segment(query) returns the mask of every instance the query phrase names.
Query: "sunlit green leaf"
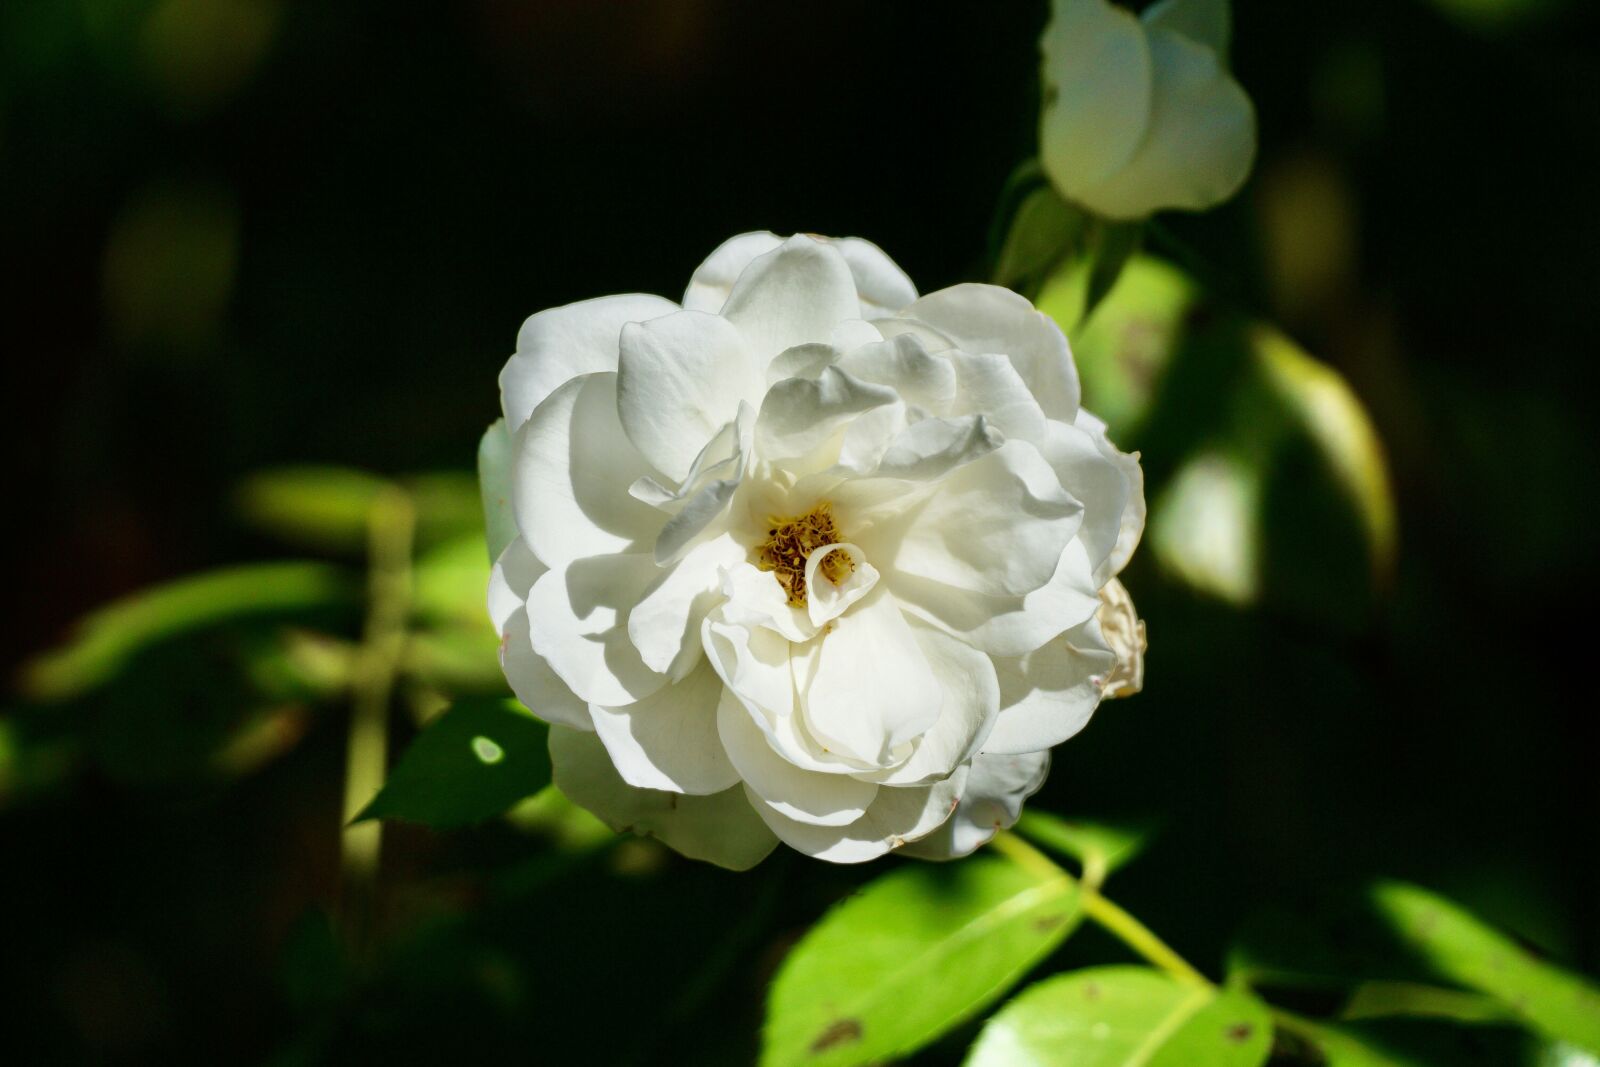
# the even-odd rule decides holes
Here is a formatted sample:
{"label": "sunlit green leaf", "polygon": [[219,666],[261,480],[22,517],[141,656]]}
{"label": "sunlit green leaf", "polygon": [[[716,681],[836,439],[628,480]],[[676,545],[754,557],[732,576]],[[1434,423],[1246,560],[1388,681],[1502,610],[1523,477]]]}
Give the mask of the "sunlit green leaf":
{"label": "sunlit green leaf", "polygon": [[1532,1027],[1553,1038],[1571,1042],[1592,1052],[1600,1052],[1600,987],[1552,963],[1540,959],[1453,902],[1420,887],[1398,882],[1381,882],[1372,889],[1371,899],[1380,916],[1387,920],[1406,948],[1439,975],[1498,999]]}
{"label": "sunlit green leaf", "polygon": [[1200,287],[1179,270],[1151,257],[1137,256],[1094,315],[1078,327],[1073,298],[1052,283],[1040,297],[1040,307],[1068,328],[1082,377],[1086,407],[1105,418],[1119,447],[1141,450],[1151,508],[1147,537],[1153,555],[1167,571],[1195,588],[1239,606],[1270,604],[1323,620],[1359,626],[1392,573],[1396,549],[1396,512],[1384,452],[1370,418],[1342,376],[1304,352],[1279,332],[1208,300]]}
{"label": "sunlit green leaf", "polygon": [[1265,1062],[1272,1048],[1272,1023],[1266,1007],[1247,992],[1182,983],[1156,970],[1133,966],[1113,966],[1078,971],[1036,983],[1005,1006],[985,1025],[966,1063],[970,1067],[1256,1067]]}
{"label": "sunlit green leaf", "polygon": [[1016,827],[1023,835],[1046,847],[1074,858],[1082,865],[1086,878],[1091,870],[1103,877],[1135,858],[1142,849],[1150,833],[1149,826],[1121,825],[1082,819],[1065,819],[1046,812],[1031,809],[1024,812]]}
{"label": "sunlit green leaf", "polygon": [[382,789],[357,817],[357,821],[378,818],[416,822],[440,829],[477,823],[505,812],[519,801],[545,788],[551,782],[551,769],[546,742],[548,728],[511,699],[471,699],[459,701],[425,727],[392,770]]}
{"label": "sunlit green leaf", "polygon": [[239,513],[249,523],[288,542],[323,550],[356,552],[365,548],[368,536],[368,517],[374,502],[390,483],[377,476],[360,470],[331,466],[300,466],[260,471],[246,478],[236,490],[235,501]]}
{"label": "sunlit green leaf", "polygon": [[1081,918],[1075,882],[998,858],[979,856],[956,864],[907,866],[878,879],[825,916],[790,953],[771,988],[761,1062],[768,1067],[796,1064],[837,1065],[875,1063],[912,1052],[970,1017],[997,998],[1065,938]]}
{"label": "sunlit green leaf", "polygon": [[187,632],[228,621],[349,605],[357,599],[357,585],[345,571],[331,565],[310,562],[285,562],[242,566],[199,574],[141,591],[105,606],[83,619],[65,647],[38,657],[24,669],[22,690],[34,699],[56,700],[84,692],[112,677],[141,648]]}
{"label": "sunlit green leaf", "polygon": [[493,635],[486,605],[486,593],[490,570],[482,535],[475,533],[447,541],[425,552],[416,562],[413,573],[412,603],[416,614],[428,619],[463,621],[480,626]]}

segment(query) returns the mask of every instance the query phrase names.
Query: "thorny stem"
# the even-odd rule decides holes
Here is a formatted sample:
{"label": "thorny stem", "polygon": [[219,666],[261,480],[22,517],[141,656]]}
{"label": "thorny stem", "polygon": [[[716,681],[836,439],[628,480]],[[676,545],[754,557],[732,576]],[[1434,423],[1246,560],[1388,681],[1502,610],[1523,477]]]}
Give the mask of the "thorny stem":
{"label": "thorny stem", "polygon": [[398,487],[389,487],[376,497],[369,515],[368,606],[361,647],[357,650],[352,679],[352,702],[345,779],[339,912],[358,952],[365,950],[374,922],[376,881],[381,848],[382,822],[377,820],[350,824],[381,787],[387,763],[388,723],[391,698],[405,643],[411,592],[411,562],[415,517],[412,499]]}

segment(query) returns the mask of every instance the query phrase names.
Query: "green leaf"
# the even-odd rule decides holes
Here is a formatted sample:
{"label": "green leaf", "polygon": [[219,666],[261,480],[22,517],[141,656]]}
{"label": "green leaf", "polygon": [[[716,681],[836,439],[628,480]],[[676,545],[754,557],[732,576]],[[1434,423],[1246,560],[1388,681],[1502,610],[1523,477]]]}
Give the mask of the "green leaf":
{"label": "green leaf", "polygon": [[1277,1038],[1279,1048],[1295,1062],[1313,1063],[1323,1067],[1429,1067],[1428,1062],[1380,1044],[1366,1036],[1349,1030],[1296,1018],[1292,1027],[1279,1027]]}
{"label": "green leaf", "polygon": [[1081,918],[1076,884],[1062,872],[1058,877],[996,857],[978,856],[955,864],[908,866],[881,877],[831,911],[794,947],[771,986],[761,1063],[766,1066],[871,1064],[912,1052],[991,1004],[1066,937]]}
{"label": "green leaf", "polygon": [[1032,291],[1065,257],[1082,250],[1094,221],[1080,209],[1064,201],[1051,186],[1045,184],[1032,189],[1020,201],[996,260],[993,275],[994,283],[1025,292]]}
{"label": "green leaf", "polygon": [[1578,975],[1540,959],[1453,902],[1417,886],[1391,881],[1377,884],[1371,891],[1372,904],[1407,948],[1441,976],[1498,999],[1534,1029],[1550,1037],[1571,1042],[1593,1053],[1600,1053],[1600,988]]}
{"label": "green leaf", "polygon": [[1272,1022],[1266,1006],[1246,992],[1180,982],[1156,970],[1135,966],[1111,966],[1078,971],[1036,983],[1010,1002],[985,1025],[967,1060],[967,1067],[1212,1067],[1256,1067],[1265,1062],[1272,1048]]}
{"label": "green leaf", "polygon": [[441,829],[469,825],[503,813],[524,798],[540,791],[551,782],[551,767],[547,747],[548,728],[511,699],[474,699],[459,701],[427,725],[397,763],[380,791],[354,821],[378,818],[410,821]]}
{"label": "green leaf", "polygon": [[134,654],[149,645],[226,621],[347,605],[356,601],[357,589],[349,574],[334,566],[311,562],[284,562],[241,566],[199,574],[138,592],[85,616],[67,646],[40,656],[25,668],[21,684],[25,694],[35,699],[57,700],[83,693],[114,676]]}
{"label": "green leaf", "polygon": [[384,479],[364,471],[334,466],[297,466],[261,471],[246,478],[235,491],[235,504],[240,516],[252,525],[287,542],[322,550],[358,552],[366,546],[368,534],[368,515],[377,497],[389,486]]}
{"label": "green leaf", "polygon": [[1434,1017],[1468,1023],[1503,1022],[1514,1021],[1517,1017],[1497,1000],[1477,994],[1405,981],[1372,980],[1360,983],[1352,992],[1339,1013],[1340,1018],[1351,1021],[1395,1016],[1416,1017]]}
{"label": "green leaf", "polygon": [[1092,870],[1098,874],[1097,881],[1129,862],[1141,851],[1150,833],[1149,826],[1119,825],[1080,819],[1067,820],[1045,812],[1030,809],[1024,812],[1016,827],[1023,835],[1048,848],[1076,859],[1082,866],[1086,879]]}

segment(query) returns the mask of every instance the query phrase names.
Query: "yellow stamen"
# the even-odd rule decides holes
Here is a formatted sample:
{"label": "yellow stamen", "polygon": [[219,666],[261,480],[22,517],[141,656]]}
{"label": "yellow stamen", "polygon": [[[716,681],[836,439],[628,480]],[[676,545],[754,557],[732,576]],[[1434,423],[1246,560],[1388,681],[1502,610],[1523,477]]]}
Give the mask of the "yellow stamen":
{"label": "yellow stamen", "polygon": [[[788,602],[795,607],[805,607],[807,592],[805,574],[807,560],[813,552],[827,545],[841,543],[843,539],[831,514],[829,502],[823,501],[803,515],[790,518],[769,517],[768,539],[757,548],[755,562],[759,569],[772,572],[788,594]],[[819,565],[818,572],[836,585],[856,569],[848,552],[837,551],[829,554]]]}

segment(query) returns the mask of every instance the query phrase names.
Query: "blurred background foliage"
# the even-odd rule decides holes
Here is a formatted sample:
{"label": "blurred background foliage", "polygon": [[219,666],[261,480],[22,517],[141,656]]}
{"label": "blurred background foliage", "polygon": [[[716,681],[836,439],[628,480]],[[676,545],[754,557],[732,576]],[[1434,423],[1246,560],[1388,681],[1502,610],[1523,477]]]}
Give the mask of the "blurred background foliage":
{"label": "blurred background foliage", "polygon": [[[501,1057],[577,1062],[748,1062],[767,985],[786,949],[832,902],[876,873],[777,857],[735,877],[611,835],[548,791],[484,826],[444,834],[391,823],[368,855],[342,833],[351,735],[381,647],[393,652],[393,720],[366,752],[364,804],[412,733],[458,696],[500,696],[471,461],[520,320],[534,310],[607,291],[679,292],[694,264],[723,238],[748,228],[863,235],[885,247],[925,290],[989,274],[994,205],[1032,144],[1042,3],[758,7],[725,0],[304,5],[277,0],[10,0],[0,8],[0,289],[10,509],[0,786],[7,1058],[14,1062],[350,1062]],[[1132,246],[1119,282],[1084,320],[1084,277],[1042,270],[1027,285],[1072,334],[1089,403],[1145,461],[1153,520],[1127,581],[1150,625],[1149,686],[1060,750],[1038,808],[1076,816],[1154,819],[1160,831],[1118,881],[1118,898],[1205,970],[1350,950],[1338,902],[1374,875],[1406,878],[1448,893],[1531,947],[1590,973],[1600,971],[1595,750],[1582,693],[1597,563],[1590,531],[1594,294],[1600,290],[1593,139],[1600,13],[1574,0],[1368,0],[1325,6],[1240,0],[1233,63],[1260,110],[1262,154],[1245,192],[1215,214],[1162,217]],[[1489,1021],[1465,1031],[1389,1022],[1440,1063],[1585,1063]],[[1086,929],[1045,965],[1046,972],[1120,956]],[[970,1023],[920,1057],[955,1063],[977,1031]]]}

